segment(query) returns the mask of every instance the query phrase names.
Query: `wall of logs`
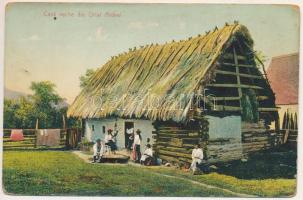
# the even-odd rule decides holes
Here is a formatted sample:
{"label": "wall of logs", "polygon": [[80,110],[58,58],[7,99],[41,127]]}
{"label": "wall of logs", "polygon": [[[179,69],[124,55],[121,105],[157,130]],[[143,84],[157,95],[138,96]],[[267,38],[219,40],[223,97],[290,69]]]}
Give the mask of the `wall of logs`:
{"label": "wall of logs", "polygon": [[157,122],[154,124],[156,129],[153,133],[153,140],[154,138],[153,148],[158,157],[165,161],[181,165],[191,163],[191,156],[192,150],[197,143],[201,144],[202,148],[207,151],[208,131],[208,121],[202,118],[198,119],[198,118],[194,121],[190,121],[187,125],[183,125],[178,123],[170,122]]}
{"label": "wall of logs", "polygon": [[242,123],[242,140],[243,154],[246,155],[256,152],[269,149],[279,144],[279,138],[280,136],[276,134],[277,133],[267,128],[261,123]]}
{"label": "wall of logs", "polygon": [[156,122],[154,125],[156,129],[153,133],[153,148],[155,151],[156,155],[164,161],[180,165],[188,165],[191,161],[191,154],[195,144],[200,143],[208,160],[209,163],[227,162],[228,161],[240,159],[249,154],[271,148],[278,144],[278,138],[276,133],[265,128],[265,126],[261,124],[246,123],[242,123],[242,139],[226,138],[217,139],[213,140],[209,140],[208,135],[208,121],[202,117],[187,125],[182,125],[172,122]]}

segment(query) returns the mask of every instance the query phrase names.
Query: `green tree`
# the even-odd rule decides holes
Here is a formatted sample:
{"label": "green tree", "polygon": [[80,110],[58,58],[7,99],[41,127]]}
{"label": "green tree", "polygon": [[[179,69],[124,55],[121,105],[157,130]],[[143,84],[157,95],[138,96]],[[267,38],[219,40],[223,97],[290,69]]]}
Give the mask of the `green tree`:
{"label": "green tree", "polygon": [[15,100],[9,99],[4,99],[4,104],[3,111],[4,109],[3,118],[3,127],[6,128],[17,128],[17,123],[15,115],[16,111],[17,110],[19,109],[19,105],[18,104]]}
{"label": "green tree", "polygon": [[80,88],[84,88],[88,83],[90,78],[94,75],[96,71],[93,69],[87,69],[85,74],[80,76]]}
{"label": "green tree", "polygon": [[258,102],[256,98],[256,94],[252,89],[248,89],[243,91],[243,95],[241,99],[241,106],[243,110],[242,116],[244,121],[251,122],[258,122],[259,118],[258,106],[259,108]]}
{"label": "green tree", "polygon": [[[4,128],[35,128],[36,119],[39,119],[39,128],[62,128],[63,124],[63,116],[67,117],[66,116],[67,106],[63,103],[63,99],[56,93],[55,89],[56,85],[48,81],[43,81],[39,82],[32,82],[30,89],[33,91],[33,95],[26,96],[20,97],[17,100],[5,99],[4,104]],[[74,123],[73,120],[66,120],[66,123],[68,126],[68,122]]]}
{"label": "green tree", "polygon": [[16,120],[18,124],[16,126],[19,128],[31,128],[35,126],[35,110],[33,102],[28,98],[23,96],[18,99],[18,107],[19,107],[15,112],[15,120]]}
{"label": "green tree", "polygon": [[30,89],[35,93],[30,97],[32,98],[35,111],[35,117],[40,120],[39,121],[39,126],[45,128],[49,128],[53,127],[58,128],[59,124],[55,123],[58,122],[58,118],[62,118],[62,114],[58,108],[58,104],[63,100],[55,91],[55,84],[54,84],[49,81],[43,81],[39,82],[32,82]]}

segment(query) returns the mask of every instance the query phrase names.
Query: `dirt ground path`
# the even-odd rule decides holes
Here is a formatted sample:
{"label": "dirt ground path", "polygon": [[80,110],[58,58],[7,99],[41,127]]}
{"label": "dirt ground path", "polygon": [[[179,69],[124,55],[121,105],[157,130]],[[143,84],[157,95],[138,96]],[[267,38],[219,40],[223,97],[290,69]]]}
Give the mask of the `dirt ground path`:
{"label": "dirt ground path", "polygon": [[[150,173],[156,174],[162,176],[168,177],[169,178],[181,180],[190,182],[190,183],[201,186],[205,188],[212,189],[218,189],[230,194],[236,197],[258,197],[258,196],[241,193],[231,191],[231,190],[226,189],[211,185],[188,179],[186,178],[175,176],[165,174],[151,171]],[[91,156],[83,153],[80,151],[72,151],[72,153],[76,155],[84,161],[84,162],[93,164],[90,159]],[[125,165],[131,165],[137,167],[143,167],[139,164],[138,164],[131,162],[126,163],[128,164],[122,164]],[[107,164],[112,165],[116,165],[116,162],[115,164],[111,163],[107,163]],[[102,164],[104,164],[103,162]]]}

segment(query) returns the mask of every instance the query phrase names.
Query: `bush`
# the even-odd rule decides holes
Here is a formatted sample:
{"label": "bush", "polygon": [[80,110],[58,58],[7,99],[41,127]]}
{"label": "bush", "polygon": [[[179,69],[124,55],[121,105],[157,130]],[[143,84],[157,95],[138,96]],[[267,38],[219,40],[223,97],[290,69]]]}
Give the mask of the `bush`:
{"label": "bush", "polygon": [[94,144],[95,143],[88,140],[88,139],[84,137],[85,138],[82,138],[80,145],[80,150],[83,151],[91,151],[92,147]]}

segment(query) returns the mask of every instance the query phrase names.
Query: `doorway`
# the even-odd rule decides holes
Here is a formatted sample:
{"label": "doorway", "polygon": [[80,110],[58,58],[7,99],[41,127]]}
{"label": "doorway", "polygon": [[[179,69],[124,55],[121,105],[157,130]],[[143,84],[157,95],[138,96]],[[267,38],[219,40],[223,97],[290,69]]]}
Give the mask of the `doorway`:
{"label": "doorway", "polygon": [[131,141],[131,137],[132,139],[134,135],[133,136],[134,132],[134,122],[125,122],[125,127],[124,125],[125,129],[124,133],[125,135],[125,148],[129,149],[130,150],[131,150],[133,142],[133,138]]}

